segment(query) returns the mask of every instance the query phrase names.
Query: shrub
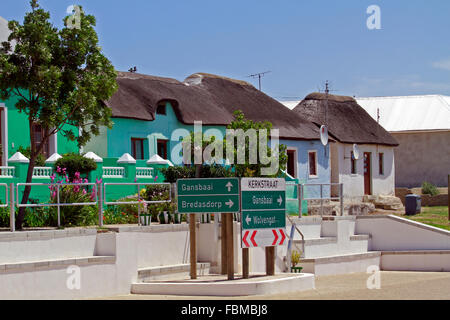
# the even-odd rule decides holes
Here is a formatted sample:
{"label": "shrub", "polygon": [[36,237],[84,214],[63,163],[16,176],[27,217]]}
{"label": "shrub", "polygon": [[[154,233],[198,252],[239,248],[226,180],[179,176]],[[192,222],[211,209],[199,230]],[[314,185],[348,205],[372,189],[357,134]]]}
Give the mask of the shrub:
{"label": "shrub", "polygon": [[175,166],[171,166],[171,167],[159,169],[164,176],[165,178],[165,182],[174,183],[179,179],[190,178],[194,178],[195,176],[195,167]]}
{"label": "shrub", "polygon": [[[97,223],[98,215],[98,209],[96,204],[91,206],[62,206],[60,209],[61,226],[83,226],[94,225]],[[95,202],[96,196],[96,185],[89,191],[89,186],[79,185],[61,185],[59,188],[59,202],[68,204],[71,203],[78,203]],[[51,186],[49,187],[51,194],[51,203],[58,203],[57,192],[57,186]],[[79,172],[75,172],[72,182],[76,184],[86,183],[87,179],[82,179]],[[55,219],[57,219],[57,207],[51,207],[50,210],[52,213],[50,217],[52,225],[55,225]],[[53,184],[55,179],[55,175],[52,175],[51,179]],[[67,178],[66,176],[66,181],[71,181]],[[58,181],[60,184],[62,181]]]}
{"label": "shrub", "polygon": [[1,207],[0,210],[0,227],[1,227],[5,228],[10,227],[10,223],[9,208],[7,207]]}
{"label": "shrub", "polygon": [[[24,148],[23,146],[19,146],[18,150],[17,151],[21,153],[26,157],[29,159],[30,159],[31,155],[31,147]],[[42,154],[40,154],[36,157],[36,161],[35,165],[39,167],[41,167],[45,166],[46,157]]]}
{"label": "shrub", "polygon": [[291,254],[291,265],[292,267],[296,267],[296,265],[300,262],[301,256],[301,255],[298,251],[294,250],[293,250]]}
{"label": "shrub", "polygon": [[[26,212],[24,220],[24,227],[31,227],[35,228],[40,227],[57,226],[57,216],[53,219],[50,217],[53,213],[52,209],[48,207],[29,207],[24,211]],[[39,200],[30,198],[28,203],[34,204],[38,204]],[[56,209],[53,214],[58,215]],[[53,220],[55,223],[53,224]]]}
{"label": "shrub", "polygon": [[[196,169],[195,166],[188,167],[180,166],[171,167],[159,169],[165,177],[165,182],[174,183],[179,179],[194,178]],[[204,178],[227,177],[235,176],[231,169],[217,164],[212,165],[203,165],[201,169],[201,177]]]}
{"label": "shrub", "polygon": [[422,194],[428,194],[432,196],[435,196],[439,194],[439,191],[436,186],[432,184],[427,182],[423,182],[422,187]]}
{"label": "shrub", "polygon": [[[97,169],[97,165],[95,161],[91,159],[86,158],[82,155],[74,153],[66,153],[61,158],[56,161],[54,165],[54,169],[60,174],[61,168],[65,168],[67,173],[71,179],[75,179],[75,173],[78,172],[85,177],[90,172]],[[58,169],[59,166],[59,171]]]}
{"label": "shrub", "polygon": [[[103,216],[103,222],[106,224],[136,224],[138,221],[138,204],[132,204],[128,205],[126,204],[119,204],[121,205],[109,206],[104,211]],[[118,200],[118,202],[128,202],[137,201],[137,197],[129,197],[123,198]],[[141,213],[145,211],[142,205],[141,209]]]}

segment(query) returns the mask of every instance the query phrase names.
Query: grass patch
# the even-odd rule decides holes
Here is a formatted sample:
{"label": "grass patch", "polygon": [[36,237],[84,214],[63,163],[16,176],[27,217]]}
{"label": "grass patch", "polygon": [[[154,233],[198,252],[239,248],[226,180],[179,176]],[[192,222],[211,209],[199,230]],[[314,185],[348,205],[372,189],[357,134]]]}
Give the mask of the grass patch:
{"label": "grass patch", "polygon": [[450,223],[448,219],[448,206],[438,206],[436,207],[422,207],[421,213],[416,215],[409,216],[405,215],[397,214],[399,216],[412,220],[450,231]]}

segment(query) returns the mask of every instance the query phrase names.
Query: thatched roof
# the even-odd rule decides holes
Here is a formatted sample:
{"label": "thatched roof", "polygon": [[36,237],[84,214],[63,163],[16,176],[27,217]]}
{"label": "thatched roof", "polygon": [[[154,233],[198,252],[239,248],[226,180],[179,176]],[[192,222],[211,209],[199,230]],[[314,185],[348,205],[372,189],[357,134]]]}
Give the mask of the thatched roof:
{"label": "thatched roof", "polygon": [[127,72],[119,72],[117,81],[119,86],[118,90],[109,101],[105,102],[112,110],[113,117],[131,118],[151,121],[155,120],[155,113],[158,103],[162,101],[171,101],[176,115],[180,122],[191,125],[196,121],[202,121],[204,125],[228,125],[233,119],[233,111],[242,110],[246,117],[254,121],[270,121],[274,128],[280,129],[280,138],[306,140],[312,140],[319,139],[319,130],[314,124],[306,120],[277,101],[258,90],[247,82],[203,73],[197,73],[190,76],[183,82],[174,79],[157,77]]}
{"label": "thatched roof", "polygon": [[359,105],[354,98],[346,96],[328,95],[328,108],[326,108],[326,97],[324,93],[312,93],[305,97],[293,110],[306,119],[313,122],[318,126],[326,124],[330,135],[342,143],[375,144],[397,146],[398,142],[381,126]]}

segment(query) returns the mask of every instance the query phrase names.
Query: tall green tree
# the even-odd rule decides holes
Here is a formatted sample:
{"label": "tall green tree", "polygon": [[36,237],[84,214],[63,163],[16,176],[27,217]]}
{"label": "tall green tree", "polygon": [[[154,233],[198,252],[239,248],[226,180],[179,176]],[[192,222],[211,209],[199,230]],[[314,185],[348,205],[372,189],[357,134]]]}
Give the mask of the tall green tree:
{"label": "tall green tree", "polygon": [[[60,132],[68,139],[77,142],[79,147],[87,143],[92,135],[98,135],[100,126],[112,127],[111,111],[102,101],[108,100],[117,89],[116,72],[110,61],[102,53],[95,28],[96,20],[94,16],[85,14],[80,6],[75,17],[71,15],[64,18],[64,27],[60,30],[51,24],[49,13],[40,7],[37,0],[30,1],[31,11],[26,14],[22,24],[16,21],[10,21],[8,25],[11,32],[7,41],[0,45],[0,99],[6,100],[13,96],[19,98],[15,106],[21,112],[27,115],[30,129],[30,142],[31,150],[26,182],[31,182],[36,159],[51,136]],[[43,137],[40,144],[36,145],[36,138],[32,129],[32,124],[40,124],[46,133]],[[25,213],[24,208],[20,208],[15,228],[21,229]],[[32,187],[26,186],[21,203],[27,203]],[[67,129],[68,125],[75,127],[79,135]]]}
{"label": "tall green tree", "polygon": [[[268,147],[266,152],[260,152],[261,145],[257,144],[251,144],[250,139],[246,138],[244,143],[240,142],[233,137],[225,137],[223,149],[227,151],[227,158],[229,154],[233,159],[233,163],[231,166],[234,170],[237,177],[260,177],[264,176],[273,177],[278,177],[286,175],[282,172],[286,170],[287,160],[286,145],[279,144],[276,151]],[[257,142],[262,132],[266,132],[269,139],[272,128],[272,123],[268,121],[260,122],[247,119],[241,110],[238,110],[233,113],[234,119],[226,128],[236,131],[240,130],[244,132],[254,131]],[[269,168],[272,163],[276,163],[276,170],[270,175],[263,174],[264,168]],[[244,155],[244,163],[239,163],[239,154]],[[267,143],[266,137],[261,137],[266,145]],[[256,157],[251,161],[252,154]]]}

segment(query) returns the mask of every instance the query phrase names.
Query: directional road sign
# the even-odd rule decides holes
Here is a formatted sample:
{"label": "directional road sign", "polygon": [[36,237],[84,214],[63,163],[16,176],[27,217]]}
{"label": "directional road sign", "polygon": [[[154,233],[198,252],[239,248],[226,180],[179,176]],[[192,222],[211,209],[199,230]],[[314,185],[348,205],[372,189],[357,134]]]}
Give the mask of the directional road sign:
{"label": "directional road sign", "polygon": [[281,178],[241,178],[241,196],[242,218],[241,222],[242,248],[255,247],[277,246],[285,244],[286,235],[285,232],[286,223],[285,219],[286,209],[286,187],[285,180]]}
{"label": "directional road sign", "polygon": [[203,179],[179,179],[177,182],[178,206],[178,212],[183,213],[234,213],[240,211],[239,196],[239,182],[238,178],[205,178]]}

